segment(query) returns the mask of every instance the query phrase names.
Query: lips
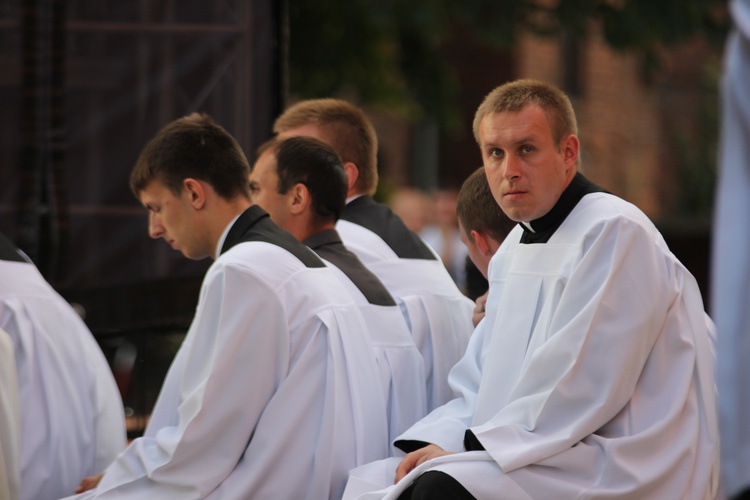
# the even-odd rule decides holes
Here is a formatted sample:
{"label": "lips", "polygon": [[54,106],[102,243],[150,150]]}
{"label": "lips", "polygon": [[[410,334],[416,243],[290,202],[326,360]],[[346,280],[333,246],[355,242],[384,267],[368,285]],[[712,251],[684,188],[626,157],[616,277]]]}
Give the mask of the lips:
{"label": "lips", "polygon": [[510,190],[503,195],[503,198],[510,200],[518,199],[519,198],[526,194],[527,194],[527,192],[522,190]]}

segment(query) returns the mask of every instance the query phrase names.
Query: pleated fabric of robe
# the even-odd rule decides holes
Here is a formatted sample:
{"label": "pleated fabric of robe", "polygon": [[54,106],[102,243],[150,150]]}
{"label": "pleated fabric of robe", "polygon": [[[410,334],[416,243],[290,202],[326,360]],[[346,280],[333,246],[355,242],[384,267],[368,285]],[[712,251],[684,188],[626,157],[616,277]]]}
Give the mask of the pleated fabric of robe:
{"label": "pleated fabric of robe", "polygon": [[313,235],[305,241],[335,272],[355,300],[365,321],[378,364],[378,368],[386,405],[390,443],[426,414],[426,384],[423,358],[416,346],[398,305],[375,275],[366,268],[356,256],[345,248],[335,230],[326,230]]}
{"label": "pleated fabric of robe", "polygon": [[51,500],[72,493],[84,477],[101,473],[125,447],[126,441],[123,403],[109,365],[93,336],[76,312],[45,280],[33,264],[18,260],[0,260],[0,327],[9,334],[13,342],[19,389],[21,447],[21,478],[20,499],[25,500]]}
{"label": "pleated fabric of robe", "polygon": [[377,203],[369,197],[362,196],[348,203],[340,220],[336,223],[336,228],[347,248],[357,255],[364,265],[377,276],[396,300],[408,324],[415,343],[423,356],[426,372],[427,407],[431,410],[451,400],[453,395],[447,381],[448,373],[463,354],[473,329],[472,317],[474,303],[462,294],[439,258],[417,235],[407,229],[400,220],[387,206]]}

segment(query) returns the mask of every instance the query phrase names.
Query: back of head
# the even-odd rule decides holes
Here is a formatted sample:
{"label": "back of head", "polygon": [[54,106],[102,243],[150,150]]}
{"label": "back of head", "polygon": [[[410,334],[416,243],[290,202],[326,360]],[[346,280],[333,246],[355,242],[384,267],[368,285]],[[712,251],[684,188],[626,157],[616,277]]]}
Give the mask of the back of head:
{"label": "back of head", "polygon": [[337,222],[345,206],[348,187],[347,179],[341,159],[330,146],[316,139],[309,137],[294,137],[278,142],[274,147],[277,164],[278,186],[278,194],[284,194],[296,184],[301,183],[305,185],[311,197],[311,207],[317,222]]}
{"label": "back of head", "polygon": [[136,197],[153,180],[159,180],[176,195],[181,192],[183,179],[192,178],[208,182],[220,196],[226,199],[232,199],[238,196],[248,198],[248,189],[247,180],[250,169],[246,158],[240,146],[228,132],[206,114],[194,113],[170,123],[161,129],[153,139],[145,146],[138,159],[130,177],[130,186]]}
{"label": "back of head", "polygon": [[458,197],[456,211],[459,220],[467,236],[474,230],[488,235],[500,244],[508,234],[516,225],[502,210],[496,201],[492,193],[484,171],[484,167],[480,167],[469,176],[461,187]]}
{"label": "back of head", "polygon": [[563,92],[554,86],[540,81],[525,79],[507,83],[496,88],[486,97],[477,110],[473,123],[473,130],[476,141],[480,143],[479,130],[481,122],[487,115],[502,112],[517,112],[529,105],[539,106],[546,114],[554,140],[557,144],[565,137],[571,134],[577,135],[578,131],[576,118],[571,102]]}
{"label": "back of head", "polygon": [[302,101],[290,107],[275,121],[273,129],[275,133],[280,134],[304,126],[315,125],[321,133],[322,139],[333,147],[344,162],[355,163],[359,172],[355,187],[357,192],[372,195],[376,190],[378,181],[377,164],[378,141],[373,125],[362,110],[344,100],[327,98]]}

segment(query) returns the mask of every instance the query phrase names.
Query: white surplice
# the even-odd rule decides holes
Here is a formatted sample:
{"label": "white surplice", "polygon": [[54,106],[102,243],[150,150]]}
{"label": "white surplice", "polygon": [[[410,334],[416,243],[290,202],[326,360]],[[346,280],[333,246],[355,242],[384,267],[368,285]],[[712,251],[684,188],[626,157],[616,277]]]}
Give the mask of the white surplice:
{"label": "white surplice", "polygon": [[13,346],[12,341],[5,331],[0,330],[0,499],[9,500],[15,500],[19,499],[20,475],[20,431],[18,389]]}
{"label": "white surplice", "polygon": [[123,404],[109,365],[90,331],[68,303],[47,282],[31,263],[0,260],[0,325],[13,339],[18,378],[21,425],[21,482],[20,499],[25,500],[48,500],[72,493],[84,477],[101,473],[126,445]]}
{"label": "white surplice", "polygon": [[73,498],[237,499],[264,498],[321,500],[341,497],[349,468],[387,456],[387,431],[383,396],[377,388],[377,368],[371,347],[364,339],[362,318],[349,294],[328,267],[308,268],[290,253],[269,242],[240,242],[219,256],[205,275],[194,320],[169,370],[144,436],[135,440],[107,470],[98,488]]}
{"label": "white surplice", "polygon": [[[459,397],[430,414],[399,438],[429,442],[458,453],[423,463],[397,485],[359,498],[394,498],[425,470],[439,470],[453,476],[478,499],[605,498],[630,499],[713,499],[718,487],[718,431],[713,373],[712,324],[705,314],[696,280],[672,254],[653,224],[634,206],[606,193],[593,193],[583,197],[546,244],[520,244],[521,227],[512,231],[491,262],[487,314],[473,335],[464,357],[450,374],[450,382]],[[374,484],[392,482],[395,460],[371,464],[353,471],[346,498],[357,498],[368,478]],[[465,430],[470,429],[486,451],[464,451]]]}
{"label": "white surplice", "polygon": [[358,305],[367,326],[371,343],[375,352],[386,406],[389,435],[389,443],[393,441],[426,414],[425,371],[423,359],[414,342],[411,334],[398,307],[371,304],[353,282],[337,267],[324,259],[324,262],[332,268],[347,288]]}
{"label": "white surplice", "polygon": [[448,373],[463,354],[473,327],[472,318],[474,303],[461,293],[438,257],[433,260],[400,258],[378,235],[362,226],[345,220],[339,220],[336,225],[344,243],[380,280],[397,301],[407,321],[414,340],[424,359],[427,383],[427,407],[431,410],[452,399],[453,395],[447,382]]}

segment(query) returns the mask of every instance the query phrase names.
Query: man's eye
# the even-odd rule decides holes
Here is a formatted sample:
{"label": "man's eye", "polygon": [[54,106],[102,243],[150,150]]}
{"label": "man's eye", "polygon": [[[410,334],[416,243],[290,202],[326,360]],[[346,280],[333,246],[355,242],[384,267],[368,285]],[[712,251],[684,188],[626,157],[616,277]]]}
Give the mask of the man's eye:
{"label": "man's eye", "polygon": [[502,150],[495,148],[490,150],[490,156],[495,157],[502,157]]}
{"label": "man's eye", "polygon": [[531,153],[533,150],[534,149],[530,146],[522,146],[521,148],[521,152],[524,153]]}

